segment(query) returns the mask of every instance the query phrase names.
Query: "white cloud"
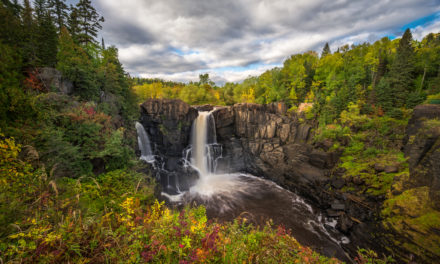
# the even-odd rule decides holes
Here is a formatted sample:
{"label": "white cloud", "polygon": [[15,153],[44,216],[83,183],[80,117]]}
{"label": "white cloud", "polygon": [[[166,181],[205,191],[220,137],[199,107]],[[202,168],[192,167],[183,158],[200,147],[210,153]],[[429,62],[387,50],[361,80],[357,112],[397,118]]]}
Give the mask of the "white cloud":
{"label": "white cloud", "polygon": [[[440,0],[401,0],[397,1],[341,0],[330,1],[322,0],[226,0],[222,1],[214,0],[146,0],[142,1],[132,0],[119,1],[115,0],[95,0],[98,9],[106,19],[102,33],[107,43],[114,44],[120,49],[120,58],[127,71],[135,75],[155,77],[179,81],[197,80],[199,73],[210,72],[213,79],[233,81],[239,81],[250,75],[258,74],[272,66],[268,64],[282,64],[283,60],[292,54],[312,50],[320,51],[325,42],[331,43],[332,50],[341,45],[373,41],[388,34],[396,34],[403,25],[430,14],[440,11]],[[424,27],[417,27],[414,31],[414,36],[417,40],[427,33],[440,30],[440,18]],[[240,71],[235,70],[225,71],[220,68],[239,67]],[[250,64],[262,66],[250,69],[243,67]]]}

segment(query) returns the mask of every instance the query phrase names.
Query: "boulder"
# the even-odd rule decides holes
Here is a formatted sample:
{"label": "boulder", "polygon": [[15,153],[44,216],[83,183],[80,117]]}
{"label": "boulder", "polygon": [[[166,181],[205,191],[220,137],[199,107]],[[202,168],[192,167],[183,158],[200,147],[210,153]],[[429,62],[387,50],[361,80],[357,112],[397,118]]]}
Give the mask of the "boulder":
{"label": "boulder", "polygon": [[47,67],[43,67],[38,69],[38,77],[41,81],[46,89],[49,91],[55,91],[59,93],[69,95],[73,93],[74,89],[73,83],[63,77],[61,72],[54,68]]}

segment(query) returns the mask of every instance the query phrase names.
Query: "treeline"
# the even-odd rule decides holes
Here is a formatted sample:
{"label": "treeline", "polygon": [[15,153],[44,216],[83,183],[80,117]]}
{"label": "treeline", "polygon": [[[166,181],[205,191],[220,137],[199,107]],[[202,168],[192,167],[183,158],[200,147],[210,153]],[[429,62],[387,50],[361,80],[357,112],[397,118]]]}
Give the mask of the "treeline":
{"label": "treeline", "polygon": [[313,113],[324,123],[329,123],[339,116],[342,111],[346,109],[350,103],[359,105],[363,113],[379,112],[398,117],[401,113],[401,108],[412,108],[416,105],[426,100],[427,96],[440,94],[440,34],[429,34],[421,41],[414,40],[408,28],[400,39],[390,40],[387,36],[372,44],[368,43],[357,45],[344,45],[332,53],[327,43],[320,55],[312,51],[293,55],[285,61],[283,67],[269,70],[256,77],[249,77],[241,83],[227,83],[220,88],[211,83],[207,74],[200,76],[200,81],[186,85],[152,81],[140,83],[134,87],[138,96],[142,100],[149,97],[158,98],[168,97],[173,98],[179,98],[191,104],[213,103],[218,104],[231,104],[243,102],[248,102],[264,104],[276,101],[284,101],[294,107],[304,102],[314,103]]}
{"label": "treeline", "polygon": [[74,87],[73,95],[84,101],[93,101],[106,104],[101,107],[107,110],[108,114],[121,115],[126,120],[131,119],[136,111],[133,104],[135,100],[130,88],[129,80],[118,58],[118,50],[114,46],[105,47],[104,40],[96,41],[98,32],[102,27],[103,17],[99,15],[89,0],[81,0],[75,5],[67,6],[65,0],[35,0],[32,6],[29,0],[24,0],[22,5],[16,1],[3,0],[0,5],[0,81],[0,113],[1,127],[5,128],[9,124],[25,118],[34,118],[30,115],[35,114],[31,100],[34,95],[41,93],[48,92],[54,87],[45,87],[37,75],[41,67],[52,67],[61,71],[63,77],[71,81]]}

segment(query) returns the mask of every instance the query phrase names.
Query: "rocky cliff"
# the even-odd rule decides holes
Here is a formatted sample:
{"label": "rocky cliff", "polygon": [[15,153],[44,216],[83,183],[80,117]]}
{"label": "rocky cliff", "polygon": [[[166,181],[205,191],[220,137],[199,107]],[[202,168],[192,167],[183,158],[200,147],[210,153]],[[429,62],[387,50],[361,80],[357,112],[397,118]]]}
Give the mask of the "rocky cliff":
{"label": "rocky cliff", "polygon": [[310,199],[319,200],[310,189],[322,187],[329,179],[329,171],[337,160],[337,153],[328,153],[315,149],[307,142],[310,136],[311,126],[307,124],[302,124],[296,115],[287,115],[285,105],[281,103],[267,105],[247,104],[239,104],[229,107],[218,108],[213,113],[216,121],[217,133],[217,140],[224,147],[223,158],[218,169],[233,171],[242,171],[270,179],[289,189],[299,191]]}
{"label": "rocky cliff", "polygon": [[433,202],[433,206],[440,211],[440,105],[419,105],[414,110],[412,117],[409,122],[407,129],[407,133],[404,151],[409,160],[410,176],[411,184],[415,187],[427,186],[430,187],[430,197]]}

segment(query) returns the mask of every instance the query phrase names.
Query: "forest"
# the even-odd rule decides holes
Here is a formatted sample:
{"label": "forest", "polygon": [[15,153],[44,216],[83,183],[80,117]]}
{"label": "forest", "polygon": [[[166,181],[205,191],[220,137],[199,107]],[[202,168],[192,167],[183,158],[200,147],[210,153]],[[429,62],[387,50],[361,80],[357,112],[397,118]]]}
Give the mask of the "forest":
{"label": "forest", "polygon": [[[401,215],[395,213],[395,205],[418,194],[416,189],[396,195],[389,194],[390,187],[402,183],[393,180],[393,176],[408,176],[408,166],[399,148],[383,141],[387,137],[403,138],[401,127],[406,125],[414,106],[424,103],[440,104],[440,33],[431,33],[420,41],[414,40],[408,28],[401,38],[390,40],[387,36],[375,42],[343,46],[332,52],[327,43],[320,54],[312,51],[290,56],[283,65],[238,83],[229,83],[219,86],[210,80],[209,73],[201,74],[198,81],[183,83],[129,76],[119,60],[118,47],[106,45],[104,39],[97,39],[104,20],[89,0],[79,0],[77,4],[68,6],[65,0],[2,1],[0,5],[0,263],[205,263],[341,263],[339,259],[327,257],[297,242],[288,229],[270,224],[258,227],[248,223],[242,218],[223,223],[207,218],[204,206],[174,209],[157,200],[157,185],[147,166],[136,157],[137,139],[134,122],[139,119],[139,104],[150,98],[180,99],[191,105],[232,105],[238,103],[268,104],[274,102],[286,102],[290,113],[296,113],[303,102],[307,104],[300,121],[315,124],[315,141],[326,139],[351,141],[344,146],[334,144],[343,152],[339,166],[345,168],[348,176],[362,175],[366,186],[346,186],[352,191],[385,197],[381,218],[397,228],[402,225]],[[427,203],[420,215],[414,218],[413,230],[440,229],[440,212]],[[373,157],[403,164],[400,170],[381,178],[365,171]],[[371,250],[359,249],[356,263],[393,263],[393,257],[379,255]],[[47,71],[56,72],[52,78],[72,88],[68,92],[62,91],[59,85],[50,85],[40,77]],[[426,248],[437,255],[439,236],[430,233],[431,242]],[[371,130],[384,137],[374,140]],[[417,251],[411,243],[406,249]],[[419,240],[420,232],[413,233]]]}

